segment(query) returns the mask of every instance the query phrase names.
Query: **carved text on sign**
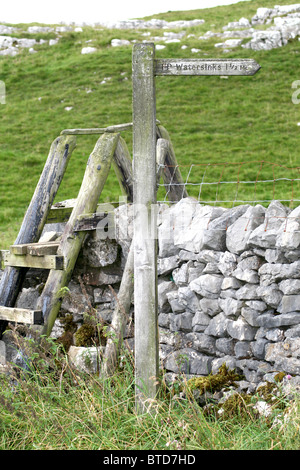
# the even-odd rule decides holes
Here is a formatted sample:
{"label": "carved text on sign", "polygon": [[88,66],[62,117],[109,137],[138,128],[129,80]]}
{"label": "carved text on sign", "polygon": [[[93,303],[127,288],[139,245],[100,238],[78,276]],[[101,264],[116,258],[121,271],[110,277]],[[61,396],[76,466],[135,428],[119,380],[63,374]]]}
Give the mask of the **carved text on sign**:
{"label": "carved text on sign", "polygon": [[155,75],[231,75],[253,75],[261,68],[253,59],[160,59],[155,61]]}

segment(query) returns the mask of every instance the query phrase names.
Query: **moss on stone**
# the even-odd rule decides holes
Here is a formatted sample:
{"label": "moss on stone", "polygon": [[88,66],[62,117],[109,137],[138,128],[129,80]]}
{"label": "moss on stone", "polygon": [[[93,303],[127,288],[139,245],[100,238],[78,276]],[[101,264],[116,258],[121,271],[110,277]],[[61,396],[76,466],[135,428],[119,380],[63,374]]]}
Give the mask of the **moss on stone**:
{"label": "moss on stone", "polygon": [[204,394],[205,392],[209,392],[213,393],[219,391],[224,388],[232,386],[236,387],[237,386],[235,382],[243,378],[233,370],[228,369],[225,363],[219,368],[218,373],[214,374],[210,374],[207,376],[194,377],[188,381],[188,387],[191,391],[195,390],[199,390],[200,394]]}
{"label": "moss on stone", "polygon": [[75,338],[75,342],[76,346],[82,346],[80,347],[86,346],[88,347],[96,344],[95,343],[96,330],[94,325],[90,323],[84,323],[76,332],[74,336]]}
{"label": "moss on stone", "polygon": [[217,417],[223,420],[238,418],[239,420],[248,419],[250,417],[254,418],[258,416],[258,412],[255,410],[251,395],[244,393],[233,393],[230,397],[225,400],[225,402],[214,407],[214,412],[217,413]]}

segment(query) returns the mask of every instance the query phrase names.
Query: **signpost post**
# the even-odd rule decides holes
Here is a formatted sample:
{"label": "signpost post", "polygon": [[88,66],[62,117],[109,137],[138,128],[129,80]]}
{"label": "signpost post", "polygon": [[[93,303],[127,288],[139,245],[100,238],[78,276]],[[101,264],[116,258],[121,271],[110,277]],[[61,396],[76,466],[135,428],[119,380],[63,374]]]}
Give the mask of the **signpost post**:
{"label": "signpost post", "polygon": [[134,44],[132,61],[133,99],[133,149],[134,231],[134,296],[135,318],[135,371],[136,393],[136,407],[139,413],[147,411],[147,401],[156,398],[158,384],[157,380],[159,367],[158,336],[157,281],[157,242],[156,231],[157,227],[156,210],[156,115],[155,76],[192,76],[241,75],[248,76],[253,75],[260,69],[260,65],[251,59],[155,59],[155,47],[153,43]]}

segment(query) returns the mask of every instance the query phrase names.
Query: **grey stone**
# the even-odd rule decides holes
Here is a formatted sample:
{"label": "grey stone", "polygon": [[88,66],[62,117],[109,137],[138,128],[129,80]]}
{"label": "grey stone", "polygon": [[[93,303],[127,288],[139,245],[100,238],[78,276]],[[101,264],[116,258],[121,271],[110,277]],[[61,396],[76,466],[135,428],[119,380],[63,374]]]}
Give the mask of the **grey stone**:
{"label": "grey stone", "polygon": [[212,368],[211,372],[214,374],[218,373],[219,370],[222,365],[225,364],[231,370],[237,369],[236,368],[236,358],[233,357],[229,355],[228,355],[221,358],[214,359],[212,362]]}
{"label": "grey stone", "polygon": [[220,272],[219,268],[218,267],[217,263],[208,263],[204,269],[203,272],[203,274],[219,274]]}
{"label": "grey stone", "polygon": [[270,328],[276,328],[284,326],[290,326],[297,325],[300,321],[300,312],[293,312],[289,313],[276,315],[274,315],[270,313],[264,313],[260,315],[257,319],[257,324],[262,327],[269,329]]}
{"label": "grey stone", "polygon": [[285,255],[280,249],[276,248],[277,249],[266,249],[265,252],[265,258],[268,264],[269,263],[287,263],[288,260],[287,259]]}
{"label": "grey stone", "polygon": [[242,269],[238,267],[235,271],[233,271],[232,275],[236,278],[240,280],[248,283],[255,284],[259,283],[259,277],[257,271],[250,269]]}
{"label": "grey stone", "polygon": [[71,365],[76,369],[82,372],[93,374],[96,374],[99,368],[99,363],[101,352],[103,352],[103,348],[93,347],[82,347],[70,346],[68,353],[68,357]]}
{"label": "grey stone", "polygon": [[244,302],[236,299],[231,298],[223,299],[219,298],[219,305],[224,313],[227,317],[232,317],[230,316],[236,317],[240,315]]}
{"label": "grey stone", "polygon": [[300,311],[300,295],[283,295],[281,302],[277,309],[278,313],[288,313],[298,311]]}
{"label": "grey stone", "polygon": [[168,312],[170,308],[167,295],[169,292],[175,289],[174,283],[171,281],[160,280],[158,283],[158,308],[160,312]]}
{"label": "grey stone", "polygon": [[191,348],[184,348],[173,352],[173,353],[168,356],[164,363],[164,366],[167,371],[171,371],[177,373],[191,374],[202,375],[207,375],[211,372],[211,368],[212,358],[204,355],[196,351]]}
{"label": "grey stone", "polygon": [[6,365],[6,345],[4,341],[0,340],[0,365]]}
{"label": "grey stone", "polygon": [[223,290],[222,288],[219,299],[220,298],[224,299],[229,298],[236,299],[236,289],[229,289]]}
{"label": "grey stone", "polygon": [[221,308],[219,305],[219,300],[217,299],[212,299],[202,298],[201,300],[200,298],[199,306],[203,313],[205,313],[212,317],[216,315],[221,312],[222,309]]}
{"label": "grey stone", "polygon": [[265,30],[267,31],[256,31],[254,32],[251,40],[247,43],[242,46],[256,51],[263,50],[272,50],[270,49],[281,47],[287,43],[282,39],[282,35],[280,31]]}
{"label": "grey stone", "polygon": [[256,228],[264,222],[264,218],[266,209],[260,205],[248,207],[244,214],[240,217],[228,228],[226,236],[226,246],[229,251],[233,253],[239,254],[246,250],[248,246],[248,241],[251,234]]}
{"label": "grey stone", "polygon": [[118,254],[118,244],[113,240],[99,240],[96,235],[94,236],[89,236],[84,244],[82,252],[86,264],[92,267],[102,267],[107,266],[112,264],[116,261]]}
{"label": "grey stone", "polygon": [[106,270],[105,271],[105,268],[99,271],[97,282],[97,285],[101,286],[102,285],[112,285],[116,284],[120,282],[122,278],[122,275],[117,272],[110,272]]}
{"label": "grey stone", "polygon": [[179,257],[176,255],[166,258],[158,258],[158,275],[163,275],[168,274],[176,268],[178,267],[179,261]]}
{"label": "grey stone", "polygon": [[188,269],[188,283],[192,282],[194,280],[200,276],[203,272],[205,268],[205,264],[204,263],[196,262],[191,263],[193,264],[189,264]]}
{"label": "grey stone", "polygon": [[178,299],[179,303],[183,305],[186,309],[186,310],[190,311],[194,313],[198,310],[199,310],[199,299],[195,293],[191,290],[190,286],[184,287],[185,286],[178,288]]}
{"label": "grey stone", "polygon": [[201,331],[203,331],[209,325],[211,318],[205,313],[201,311],[197,311],[194,316],[192,323],[192,324],[194,331],[199,331],[198,326],[202,327]]}
{"label": "grey stone", "polygon": [[173,351],[172,347],[164,344],[160,344],[159,347],[159,359],[160,361],[164,361],[172,352]]}
{"label": "grey stone", "polygon": [[[206,242],[211,232],[210,226],[216,218],[220,216],[225,210],[224,208],[209,206],[204,206],[197,204],[193,201],[192,203],[195,207],[191,210],[185,211],[184,218],[184,224],[180,226],[178,219],[175,223],[174,230],[174,244],[182,249],[183,249],[197,253],[204,249],[212,249],[221,250],[221,249],[215,236],[214,242],[210,243]],[[180,204],[181,200],[177,205],[178,206]],[[184,207],[183,203],[181,208]],[[183,218],[181,214],[181,219]]]}
{"label": "grey stone", "polygon": [[257,271],[260,267],[264,263],[262,259],[256,255],[252,255],[254,256],[248,256],[238,261],[237,268],[243,270]]}
{"label": "grey stone", "polygon": [[248,358],[252,357],[252,353],[251,346],[249,341],[237,341],[234,348],[234,352],[235,356],[237,359]]}
{"label": "grey stone", "polygon": [[284,333],[286,338],[296,338],[300,337],[300,325],[295,325],[297,326],[294,326],[285,331],[285,333]]}
{"label": "grey stone", "polygon": [[183,346],[184,342],[183,338],[182,333],[178,332],[171,332],[170,329],[159,327],[159,343],[164,344],[171,346],[175,349],[179,349]]}
{"label": "grey stone", "polygon": [[[300,246],[300,206],[299,206],[291,212],[288,216],[286,221],[283,226],[281,230],[278,234],[276,240],[276,247],[277,247],[283,250],[297,250]],[[299,32],[300,34],[300,27]]]}
{"label": "grey stone", "polygon": [[240,341],[251,341],[255,338],[256,329],[252,327],[246,322],[241,318],[235,321],[233,320],[228,320],[227,325],[227,331],[228,333],[231,337]]}
{"label": "grey stone", "polygon": [[[114,302],[115,304],[115,297],[112,291],[107,287],[105,288],[95,288],[93,294],[94,292],[94,302],[95,304],[104,303],[109,303]],[[117,292],[115,290],[115,292],[117,296]]]}
{"label": "grey stone", "polygon": [[253,356],[257,359],[262,360],[266,359],[265,358],[265,349],[267,344],[269,344],[269,342],[267,339],[263,338],[260,338],[250,343]]}
{"label": "grey stone", "polygon": [[217,337],[222,337],[226,336],[227,330],[227,325],[229,321],[222,311],[221,313],[220,313],[213,317],[208,326],[205,330],[205,334]]}
{"label": "grey stone", "polygon": [[178,256],[180,260],[185,261],[197,261],[198,257],[198,254],[190,252],[191,251],[184,250],[180,250]]}
{"label": "grey stone", "polygon": [[61,306],[61,311],[72,314],[75,319],[82,319],[85,312],[88,312],[92,303],[93,305],[93,297],[87,290],[86,294],[83,294],[80,285],[71,280],[68,286],[69,291],[63,298]]}
{"label": "grey stone", "polygon": [[223,280],[221,288],[222,290],[233,289],[239,289],[244,284],[237,279],[233,277],[225,277]]}
{"label": "grey stone", "polygon": [[197,260],[202,263],[208,264],[209,263],[219,263],[220,260],[223,253],[218,251],[205,249],[206,250],[201,250],[201,251],[198,255]]}
{"label": "grey stone", "polygon": [[258,286],[254,284],[245,284],[245,285],[236,291],[236,295],[237,299],[242,300],[259,300],[259,296],[257,293],[257,288]]}
{"label": "grey stone", "polygon": [[263,223],[253,230],[249,238],[248,243],[249,246],[257,246],[261,248],[275,248],[278,231],[281,228],[284,218],[286,218],[288,210],[278,201],[272,201],[267,209],[265,213],[265,219]]}
{"label": "grey stone", "polygon": [[203,236],[202,249],[213,249],[219,251],[226,251],[226,234],[228,229],[247,209],[249,205],[244,206],[240,206],[234,207],[225,211],[222,215],[216,218],[209,223],[209,228],[203,232]]}
{"label": "grey stone", "polygon": [[167,328],[170,326],[170,319],[169,314],[165,313],[160,313],[158,316],[158,324],[160,327]]}
{"label": "grey stone", "polygon": [[116,208],[112,208],[113,214],[113,218],[108,217],[107,221],[111,230],[111,238],[115,239],[116,243],[121,246],[123,254],[127,255],[130,247],[133,236],[133,226],[134,208],[133,204],[121,204]]}
{"label": "grey stone", "polygon": [[216,341],[215,345],[217,350],[226,355],[228,355],[232,356],[234,353],[234,340],[231,338],[227,338],[223,337],[225,338],[220,338],[216,339]]}
{"label": "grey stone", "polygon": [[266,353],[265,357],[266,361],[270,362],[274,362],[275,367],[288,373],[293,374],[300,375],[300,337],[295,339],[287,339],[283,342],[275,343],[271,344],[271,343],[266,346]]}
{"label": "grey stone", "polygon": [[211,355],[215,354],[216,349],[215,347],[216,339],[203,333],[198,333],[194,332],[187,335],[188,339],[192,341],[193,343],[193,347],[196,351]]}
{"label": "grey stone", "polygon": [[35,310],[37,309],[37,305],[39,297],[40,296],[38,288],[28,287],[30,288],[23,288],[19,295],[18,296],[16,303],[16,307],[19,308]]}
{"label": "grey stone", "polygon": [[249,307],[245,307],[241,309],[241,315],[246,321],[250,326],[257,327],[259,326],[257,322],[257,317],[262,313],[258,311],[250,308]]}
{"label": "grey stone", "polygon": [[257,289],[257,293],[262,300],[268,305],[271,307],[276,309],[279,305],[282,300],[283,295],[279,288],[277,284],[272,284],[268,286],[258,286]]}
{"label": "grey stone", "polygon": [[175,283],[178,287],[182,286],[186,286],[188,283],[189,278],[189,274],[188,270],[189,266],[188,266],[190,262],[186,263],[185,262],[182,266],[173,270],[172,275],[173,279]]}
{"label": "grey stone", "polygon": [[171,314],[169,315],[170,321],[170,330],[173,331],[184,331],[188,332],[192,330],[192,324],[194,315],[190,312],[183,312],[185,313],[175,314]]}
{"label": "grey stone", "polygon": [[[179,241],[181,232],[185,232],[186,228],[190,225],[196,213],[199,209],[199,205],[195,199],[191,198],[183,198],[177,203],[164,211],[164,216],[161,223],[158,227],[158,235],[159,257],[163,258],[178,255],[181,250],[180,243],[175,246],[175,239]],[[183,244],[183,249],[187,251],[194,251],[191,249]]]}
{"label": "grey stone", "polygon": [[246,301],[245,304],[251,309],[256,310],[260,312],[262,312],[266,310],[267,308],[267,306],[265,302],[257,300],[249,300],[251,301]]}
{"label": "grey stone", "polygon": [[223,276],[219,275],[208,274],[204,274],[190,283],[190,289],[202,296],[213,299],[217,299],[220,293],[223,280]]}
{"label": "grey stone", "polygon": [[286,279],[288,280],[284,280],[279,283],[279,289],[286,295],[291,295],[300,294],[300,279]]}
{"label": "grey stone", "polygon": [[181,304],[179,300],[178,291],[172,291],[166,293],[167,298],[170,305],[173,313],[181,313],[185,311],[185,305]]}
{"label": "grey stone", "polygon": [[178,291],[172,291],[166,293],[167,298],[170,305],[173,313],[181,313],[185,311],[185,305],[184,305],[181,303],[179,301]]}
{"label": "grey stone", "polygon": [[266,339],[275,342],[283,341],[285,336],[284,331],[280,329],[276,328],[268,330],[267,331],[265,335]]}
{"label": "grey stone", "polygon": [[225,251],[225,252],[221,254],[218,264],[218,267],[221,272],[224,276],[231,276],[233,272],[236,268],[237,262],[237,258],[235,254],[228,252],[230,251]]}

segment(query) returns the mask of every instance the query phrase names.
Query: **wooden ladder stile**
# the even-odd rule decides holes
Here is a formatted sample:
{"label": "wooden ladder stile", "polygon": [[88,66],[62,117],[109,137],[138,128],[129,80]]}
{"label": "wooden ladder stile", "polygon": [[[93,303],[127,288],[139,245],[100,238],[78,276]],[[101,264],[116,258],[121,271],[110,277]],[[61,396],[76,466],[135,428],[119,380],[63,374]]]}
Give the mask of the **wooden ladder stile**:
{"label": "wooden ladder stile", "polygon": [[[83,180],[78,196],[65,219],[66,225],[60,240],[49,242],[38,242],[45,224],[51,222],[50,214],[53,213],[53,202],[66,169],[70,156],[76,145],[76,137],[72,135],[61,135],[52,144],[48,158],[29,207],[25,215],[18,237],[9,250],[0,250],[0,256],[5,266],[0,285],[0,337],[9,322],[32,324],[43,324],[43,333],[49,336],[62,301],[60,289],[68,285],[80,250],[87,233],[87,230],[75,230],[77,222],[83,214],[94,214],[114,157],[118,165],[119,156],[124,154],[123,159],[130,158],[126,152],[126,145],[124,141],[116,152],[120,133],[105,132],[99,138],[89,158]],[[37,268],[49,270],[48,278],[42,293],[36,310],[16,308],[15,304],[23,283],[26,272],[30,268]],[[122,173],[126,174],[126,169]]]}
{"label": "wooden ladder stile", "polygon": [[[77,198],[53,204],[55,198],[71,155],[76,146],[76,134],[90,134],[90,129],[71,130],[62,131],[61,135],[53,141],[46,163],[28,209],[25,215],[16,242],[7,250],[0,250],[0,257],[5,267],[0,284],[0,340],[8,322],[43,325],[43,334],[49,336],[63,300],[61,294],[63,288],[68,286],[81,248],[88,232],[96,230],[100,222],[108,216],[114,216],[112,208],[115,204],[99,204],[100,196],[112,165],[113,166],[123,195],[129,203],[133,203],[133,175],[132,160],[125,141],[120,135],[121,131],[131,127],[130,123],[106,128],[93,129],[91,133],[101,134],[90,156],[79,193]],[[165,128],[157,120],[157,184],[162,176],[168,199],[176,202],[187,195],[177,163],[170,137]],[[49,270],[48,277],[36,310],[17,308],[15,304],[22,287],[26,272],[30,267]],[[53,240],[45,241],[41,237],[45,224],[65,222],[65,229],[61,236]]]}
{"label": "wooden ladder stile", "polygon": [[[58,190],[72,153],[76,146],[76,136],[59,136],[52,142],[48,156],[43,170],[30,203],[23,220],[15,245],[22,245],[30,243],[35,243],[39,240],[46,222],[47,216]],[[12,313],[15,321],[23,323],[24,318],[23,313],[13,309],[29,266],[15,266],[8,264],[4,261],[5,268],[0,283],[0,338],[7,325],[7,321],[12,321]],[[34,320],[37,317],[28,315]],[[14,312],[7,312],[11,308]],[[2,258],[6,254],[2,252]]]}

